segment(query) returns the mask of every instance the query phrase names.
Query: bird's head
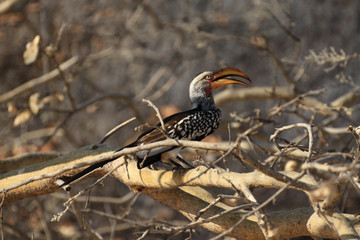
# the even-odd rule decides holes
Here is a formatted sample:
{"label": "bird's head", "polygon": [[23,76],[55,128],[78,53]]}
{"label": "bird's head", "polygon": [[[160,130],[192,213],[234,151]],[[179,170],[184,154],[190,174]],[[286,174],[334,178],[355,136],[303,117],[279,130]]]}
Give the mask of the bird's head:
{"label": "bird's head", "polygon": [[212,90],[226,85],[233,84],[240,84],[248,87],[248,83],[238,78],[241,78],[251,82],[250,78],[243,72],[235,68],[222,68],[215,72],[209,72],[211,71],[204,72],[195,77],[192,81],[189,88],[190,98],[194,108],[199,108],[197,107],[204,108],[213,107],[214,103],[212,94]]}

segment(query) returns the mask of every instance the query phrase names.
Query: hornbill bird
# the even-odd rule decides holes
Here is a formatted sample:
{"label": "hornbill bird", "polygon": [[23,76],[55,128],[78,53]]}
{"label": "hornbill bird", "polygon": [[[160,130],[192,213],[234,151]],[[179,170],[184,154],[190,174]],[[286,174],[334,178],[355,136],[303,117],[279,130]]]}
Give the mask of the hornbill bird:
{"label": "hornbill bird", "polygon": [[[219,126],[221,118],[221,111],[215,105],[212,93],[212,90],[230,84],[240,84],[248,87],[248,83],[236,78],[236,76],[251,82],[250,78],[243,72],[235,68],[221,68],[220,70],[213,72],[208,71],[201,73],[192,80],[189,89],[189,94],[193,109],[177,113],[163,119],[165,129],[161,129],[160,123],[155,127],[143,133],[132,143],[116,151],[119,151],[125,148],[138,146],[167,139],[168,137],[174,139],[183,139],[199,141],[215,131]],[[161,154],[179,147],[164,146],[148,150],[140,151],[136,153],[137,161],[137,165],[139,169],[143,168],[161,160]],[[93,171],[116,159],[112,158],[94,164],[72,177],[59,187],[63,187]]]}

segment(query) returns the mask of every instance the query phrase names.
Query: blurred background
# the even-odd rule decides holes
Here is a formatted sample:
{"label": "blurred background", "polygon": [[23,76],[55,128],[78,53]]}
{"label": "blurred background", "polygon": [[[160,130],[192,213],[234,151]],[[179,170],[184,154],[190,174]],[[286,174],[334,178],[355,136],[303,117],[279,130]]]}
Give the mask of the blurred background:
{"label": "blurred background", "polygon": [[[315,97],[327,105],[348,92],[358,89],[359,81],[360,1],[238,1],[234,0],[164,1],[83,1],[36,1],[8,0],[0,2],[0,115],[0,159],[28,152],[47,151],[67,152],[96,142],[110,129],[135,115],[137,120],[123,128],[108,140],[108,144],[122,146],[136,137],[140,133],[134,129],[145,122],[157,123],[154,110],[141,100],[149,99],[160,109],[163,117],[191,108],[188,92],[189,83],[198,73],[227,66],[239,68],[249,75],[253,82],[251,86],[287,87],[294,90],[295,96],[311,90],[325,89],[325,92]],[[56,194],[20,201],[4,209],[5,239],[23,239],[21,234],[38,239],[85,239],[89,238],[76,222],[75,216],[68,212],[59,222],[49,222],[53,215],[63,210],[64,194]],[[186,218],[166,206],[144,196],[119,204],[103,203],[91,203],[91,208],[150,224],[160,224],[164,221],[177,225],[187,222]],[[357,98],[348,108],[339,110],[335,115],[323,115],[304,110],[290,109],[259,130],[258,141],[267,141],[276,127],[301,122],[309,122],[316,125],[337,128],[359,125],[359,102]],[[265,119],[273,107],[291,100],[275,96],[268,99],[252,99],[222,103],[223,120],[221,128],[207,141],[229,141],[228,124],[237,121],[241,126],[231,131],[230,139],[235,140],[238,132],[248,128],[253,123],[237,120],[255,116]],[[108,239],[135,239],[146,227],[90,214],[86,216],[90,225],[95,227]],[[127,187],[112,179],[106,179],[103,186],[96,186],[91,195],[119,198],[131,193]],[[316,145],[327,150],[340,151],[351,150],[353,137],[345,132],[329,137],[326,143]],[[301,193],[292,203],[286,200],[294,196],[294,191],[287,191],[269,210],[289,209],[309,205],[307,197]],[[215,235],[198,227],[192,239],[205,239]],[[66,62],[70,65],[55,77],[49,77],[49,73]],[[33,82],[14,95],[5,95],[27,82]],[[258,192],[259,199],[266,199],[271,192]],[[152,239],[168,239],[168,235],[152,235]],[[75,191],[89,184],[89,180],[74,187]],[[18,220],[25,218],[27,225],[19,226]],[[189,235],[183,233],[173,239],[183,239]],[[24,62],[23,54],[29,41],[27,55]],[[41,38],[38,44],[34,39],[38,34]],[[39,79],[48,79],[36,84]],[[349,199],[356,202],[357,198]]]}

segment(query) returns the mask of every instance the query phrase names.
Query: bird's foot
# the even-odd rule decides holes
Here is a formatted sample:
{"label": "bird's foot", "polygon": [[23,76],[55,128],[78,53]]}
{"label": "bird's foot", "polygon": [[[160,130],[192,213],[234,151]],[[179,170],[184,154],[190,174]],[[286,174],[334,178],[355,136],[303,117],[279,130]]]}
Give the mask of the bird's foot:
{"label": "bird's foot", "polygon": [[202,160],[195,160],[191,163],[195,166],[193,167],[203,166],[207,164]]}
{"label": "bird's foot", "polygon": [[174,165],[175,165],[174,169],[179,169],[177,168],[186,169],[190,169],[195,167],[189,163],[185,160],[179,156],[176,156],[176,157],[175,161],[173,158],[169,157],[169,161]]}

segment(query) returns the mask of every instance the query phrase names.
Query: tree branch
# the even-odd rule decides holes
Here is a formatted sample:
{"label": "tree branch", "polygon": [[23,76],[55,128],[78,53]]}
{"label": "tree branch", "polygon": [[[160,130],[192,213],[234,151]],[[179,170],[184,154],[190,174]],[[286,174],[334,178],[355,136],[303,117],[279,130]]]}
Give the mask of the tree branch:
{"label": "tree branch", "polygon": [[[232,189],[234,185],[243,185],[251,189],[256,188],[280,188],[285,186],[284,182],[278,181],[260,172],[241,173],[229,172],[219,168],[209,168],[202,166],[188,170],[183,169],[171,171],[159,170],[155,171],[147,168],[139,170],[136,165],[136,161],[131,160],[124,164],[125,158],[121,156],[118,160],[106,165],[98,171],[94,172],[91,176],[103,175],[113,170],[115,166],[120,166],[112,175],[135,191],[146,195],[164,203],[177,210],[190,219],[194,221],[199,211],[214,202],[214,197],[202,187],[214,186],[223,188]],[[116,156],[112,152],[116,149],[105,145],[101,145],[96,149],[91,150],[92,146],[87,146],[49,161],[33,165],[1,175],[0,179],[2,207],[20,199],[26,198],[58,191],[57,179],[70,173],[74,174],[90,163]],[[281,237],[286,238],[309,234],[305,225],[313,212],[312,208],[305,208],[282,212],[275,212],[266,214],[267,219]],[[206,210],[198,220],[200,225],[214,232],[219,233],[235,225],[246,211],[242,210],[221,214],[210,220],[206,219],[220,213],[232,209],[227,205],[219,201]],[[233,229],[229,236],[240,237],[244,239],[263,239],[263,235],[254,216],[248,216],[243,222]],[[178,144],[190,146],[200,146],[204,148],[213,147],[224,150],[229,149],[229,145],[225,146],[207,143],[186,141],[172,141],[166,140],[151,145],[164,144]],[[306,175],[298,180],[312,186],[316,184],[312,177]],[[298,177],[301,173],[293,172],[282,172],[282,175],[292,179]],[[118,155],[138,151],[140,147],[125,149]],[[343,215],[347,218],[354,220],[353,215]],[[142,146],[140,148],[149,148],[150,144]],[[336,234],[331,236],[335,238]]]}

